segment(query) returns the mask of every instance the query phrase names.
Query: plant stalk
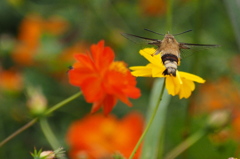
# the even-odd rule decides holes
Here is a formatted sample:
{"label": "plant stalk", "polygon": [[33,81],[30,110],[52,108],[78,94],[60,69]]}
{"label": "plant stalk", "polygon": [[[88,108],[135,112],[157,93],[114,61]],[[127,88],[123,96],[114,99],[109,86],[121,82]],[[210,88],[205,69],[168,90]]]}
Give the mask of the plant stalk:
{"label": "plant stalk", "polygon": [[161,91],[159,98],[156,104],[155,108],[151,117],[145,129],[137,143],[132,152],[129,158],[130,159],[132,159],[134,156],[137,150],[142,142],[142,140],[143,140],[151,125],[154,119],[158,109],[161,102],[165,87],[165,77],[164,80]]}
{"label": "plant stalk", "polygon": [[[10,135],[2,141],[0,143],[0,147],[1,147],[7,143],[9,141],[15,137],[19,134],[21,133],[36,123],[39,119],[39,117],[37,117],[33,119],[22,127],[20,128],[16,131]],[[56,110],[60,108],[70,102],[75,99],[81,95],[82,95],[82,92],[79,92],[75,94],[64,100],[48,109],[45,113],[42,114],[45,116],[46,116],[50,114]]]}

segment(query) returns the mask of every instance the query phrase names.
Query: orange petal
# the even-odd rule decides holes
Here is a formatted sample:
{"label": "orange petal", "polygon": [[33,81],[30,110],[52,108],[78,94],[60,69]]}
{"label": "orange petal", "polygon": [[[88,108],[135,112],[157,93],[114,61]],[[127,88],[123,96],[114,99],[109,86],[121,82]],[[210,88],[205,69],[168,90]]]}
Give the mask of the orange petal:
{"label": "orange petal", "polygon": [[114,59],[114,54],[113,50],[109,47],[104,47],[104,41],[102,40],[96,45],[92,45],[91,47],[91,51],[93,59],[95,64],[98,69],[104,69],[110,65],[110,64]]}
{"label": "orange petal", "polygon": [[102,100],[105,95],[104,89],[103,91],[101,84],[101,80],[100,82],[99,79],[94,77],[95,78],[88,78],[88,80],[83,82],[81,86],[82,87],[80,87],[87,102],[92,103],[92,102],[96,102],[100,100]]}
{"label": "orange petal", "polygon": [[74,56],[78,62],[76,62],[73,66],[73,67],[77,67],[76,68],[80,66],[89,68],[93,70],[97,68],[94,67],[94,62],[92,60],[88,55],[82,54],[75,54]]}
{"label": "orange petal", "polygon": [[102,105],[102,101],[97,101],[99,102],[94,102],[92,106],[91,113],[94,113],[100,109]]}
{"label": "orange petal", "polygon": [[117,101],[116,97],[115,97],[112,95],[106,95],[103,101],[103,106],[104,114],[107,115],[111,112],[114,106],[116,105]]}

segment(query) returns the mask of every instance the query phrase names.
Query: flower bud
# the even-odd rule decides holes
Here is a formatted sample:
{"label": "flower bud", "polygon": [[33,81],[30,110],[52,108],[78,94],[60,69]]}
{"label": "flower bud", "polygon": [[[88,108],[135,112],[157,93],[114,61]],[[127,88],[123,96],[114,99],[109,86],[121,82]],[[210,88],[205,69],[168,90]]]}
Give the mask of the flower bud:
{"label": "flower bud", "polygon": [[230,112],[227,110],[218,110],[220,111],[216,111],[211,114],[209,118],[207,123],[208,127],[212,130],[217,130],[222,128],[227,125],[230,119]]}
{"label": "flower bud", "polygon": [[43,113],[46,109],[47,105],[47,101],[41,90],[42,89],[32,87],[28,87],[27,92],[29,98],[27,102],[27,106],[29,107],[30,111],[33,115],[39,115]]}
{"label": "flower bud", "polygon": [[44,159],[53,159],[57,156],[55,156],[55,152],[53,151],[43,151],[42,153],[41,151],[40,158],[45,157]]}

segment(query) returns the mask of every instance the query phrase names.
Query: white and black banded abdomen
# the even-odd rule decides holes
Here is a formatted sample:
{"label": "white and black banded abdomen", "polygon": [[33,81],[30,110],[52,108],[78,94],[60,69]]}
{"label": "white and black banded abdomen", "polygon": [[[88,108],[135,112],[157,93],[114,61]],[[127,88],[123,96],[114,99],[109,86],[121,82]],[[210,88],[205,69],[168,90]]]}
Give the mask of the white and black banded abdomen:
{"label": "white and black banded abdomen", "polygon": [[163,73],[163,75],[171,75],[176,76],[176,72],[178,63],[178,57],[176,55],[165,53],[165,54],[161,56],[162,61],[164,65],[166,68]]}

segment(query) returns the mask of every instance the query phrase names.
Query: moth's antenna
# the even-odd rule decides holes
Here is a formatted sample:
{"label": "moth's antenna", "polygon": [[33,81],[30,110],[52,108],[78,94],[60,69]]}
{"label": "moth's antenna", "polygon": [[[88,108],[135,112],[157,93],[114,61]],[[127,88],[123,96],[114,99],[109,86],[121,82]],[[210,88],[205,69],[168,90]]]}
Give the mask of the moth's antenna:
{"label": "moth's antenna", "polygon": [[186,33],[192,31],[192,29],[185,31],[181,33],[176,34],[172,34],[175,36]]}
{"label": "moth's antenna", "polygon": [[159,35],[164,36],[164,34],[161,34],[148,29],[143,29],[145,30]]}

